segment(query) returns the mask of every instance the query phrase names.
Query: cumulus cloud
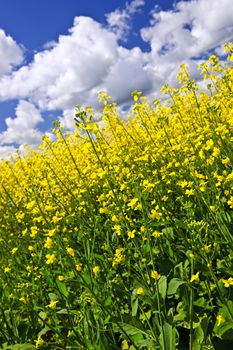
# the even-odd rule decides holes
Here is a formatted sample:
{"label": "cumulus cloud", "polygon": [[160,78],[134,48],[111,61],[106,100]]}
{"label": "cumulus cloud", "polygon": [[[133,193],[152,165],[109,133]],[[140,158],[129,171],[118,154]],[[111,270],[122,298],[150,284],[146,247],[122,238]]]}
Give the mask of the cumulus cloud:
{"label": "cumulus cloud", "polygon": [[11,98],[29,98],[43,110],[63,109],[70,108],[77,100],[79,95],[99,84],[108,72],[109,66],[113,65],[117,52],[117,40],[114,34],[102,28],[100,24],[88,17],[76,17],[74,21],[74,25],[70,30],[70,34],[65,36],[60,36],[57,44],[50,49],[35,54],[33,62],[26,66],[24,66],[10,76],[3,77],[0,81],[0,99],[5,100]]}
{"label": "cumulus cloud", "polygon": [[[148,90],[151,85],[151,79],[144,66],[146,55],[138,48],[131,50],[125,49],[118,44],[118,40],[116,34],[99,23],[88,17],[75,17],[74,24],[67,35],[60,36],[57,43],[52,45],[50,48],[35,54],[33,61],[29,64],[22,67],[10,75],[0,78],[0,100],[17,99],[27,99],[38,107],[42,111],[61,110],[65,111],[63,116],[66,125],[73,125],[73,115],[66,111],[70,111],[77,103],[82,104],[91,104],[97,107],[97,93],[104,89],[108,91],[117,100],[122,101],[130,96],[130,92],[135,88]],[[123,96],[123,92],[128,95]],[[124,86],[123,90],[120,86]]]}
{"label": "cumulus cloud", "polygon": [[[7,128],[4,132],[0,133],[0,145],[7,145],[14,144],[23,145],[28,144],[32,146],[37,146],[41,142],[41,138],[42,134],[36,127],[40,122],[43,122],[43,118],[37,108],[32,104],[24,100],[20,100],[16,109],[15,114],[15,118],[8,117],[5,121]],[[3,149],[4,152],[4,146]]]}
{"label": "cumulus cloud", "polygon": [[174,83],[175,72],[182,62],[188,63],[193,68],[193,72],[197,77],[197,64],[203,55],[221,46],[225,42],[233,39],[233,2],[230,0],[193,0],[189,1],[181,1],[176,4],[173,10],[165,11],[161,11],[156,7],[153,13],[153,18],[150,26],[141,30],[141,35],[143,39],[149,43],[151,48],[149,64],[155,75],[159,75],[167,78],[168,83]]}
{"label": "cumulus cloud", "polygon": [[0,51],[1,55],[0,66],[0,77],[5,74],[10,73],[13,67],[22,63],[23,61],[23,51],[21,47],[13,40],[11,36],[6,35],[6,34],[1,28],[0,31]]}
{"label": "cumulus cloud", "polygon": [[132,16],[141,10],[141,7],[145,5],[145,0],[133,0],[131,3],[127,2],[126,3],[125,7],[122,9],[117,9],[114,11],[105,15],[109,26],[111,30],[112,30],[116,33],[117,37],[123,40],[125,40],[130,29],[131,25]]}

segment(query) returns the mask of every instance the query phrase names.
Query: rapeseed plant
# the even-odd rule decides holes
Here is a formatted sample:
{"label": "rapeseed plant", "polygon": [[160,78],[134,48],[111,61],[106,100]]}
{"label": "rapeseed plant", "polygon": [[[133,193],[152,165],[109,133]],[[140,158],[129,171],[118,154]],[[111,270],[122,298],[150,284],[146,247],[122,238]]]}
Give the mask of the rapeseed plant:
{"label": "rapeseed plant", "polygon": [[30,150],[23,156],[17,155],[10,161],[0,161],[0,227],[1,267],[0,271],[1,315],[0,343],[9,345],[29,343],[44,349],[121,349],[199,349],[213,346],[223,338],[231,341],[233,318],[232,233],[233,209],[233,146],[233,46],[228,43],[228,61],[224,64],[214,55],[200,66],[209,93],[200,89],[191,77],[187,66],[183,65],[178,74],[180,88],[163,87],[161,92],[168,95],[167,101],[157,100],[151,104],[139,90],[131,93],[135,104],[126,121],[120,118],[116,105],[106,93],[101,93],[99,97],[103,104],[102,123],[98,122],[91,107],[78,107],[75,126],[73,134],[66,133],[58,122],[54,125],[55,142],[45,136],[38,150]]}

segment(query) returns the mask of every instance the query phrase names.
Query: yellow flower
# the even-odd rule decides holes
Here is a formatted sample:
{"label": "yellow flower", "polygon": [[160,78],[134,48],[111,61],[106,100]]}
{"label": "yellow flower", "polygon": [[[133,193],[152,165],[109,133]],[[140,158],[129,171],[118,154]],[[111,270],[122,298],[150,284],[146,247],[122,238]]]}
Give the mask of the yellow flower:
{"label": "yellow flower", "polygon": [[58,278],[59,281],[64,281],[65,279],[65,277],[63,275],[59,275]]}
{"label": "yellow flower", "polygon": [[158,231],[154,231],[152,234],[153,237],[158,238],[163,235],[163,233]]}
{"label": "yellow flower", "polygon": [[37,226],[32,226],[31,228],[31,232],[30,236],[33,238],[37,235],[38,231],[38,230]]}
{"label": "yellow flower", "polygon": [[96,265],[97,266],[94,266],[92,270],[95,276],[96,277],[100,272],[100,267]]}
{"label": "yellow flower", "polygon": [[136,292],[136,294],[140,296],[144,295],[144,289],[141,287],[139,287]]}
{"label": "yellow flower", "polygon": [[53,300],[51,301],[50,302],[48,306],[47,304],[47,307],[54,310],[55,308],[56,310],[56,306],[58,302],[57,300]]}
{"label": "yellow flower", "polygon": [[13,255],[17,252],[18,248],[16,247],[11,250],[11,254]]}
{"label": "yellow flower", "polygon": [[44,344],[44,341],[40,335],[34,342],[35,342],[36,348],[38,348]]}
{"label": "yellow flower", "polygon": [[73,257],[75,256],[75,250],[74,252],[73,248],[69,247],[66,248],[67,253]]}
{"label": "yellow flower", "polygon": [[133,208],[135,207],[138,201],[138,198],[133,198],[133,200],[132,198],[128,204],[128,207]]}
{"label": "yellow flower", "polygon": [[157,271],[153,270],[151,272],[151,277],[156,280],[158,280],[161,276]]}
{"label": "yellow flower", "polygon": [[229,288],[232,284],[233,286],[233,278],[231,277],[227,279],[222,279],[222,281],[224,285],[225,288]]}
{"label": "yellow flower", "polygon": [[25,305],[27,302],[25,296],[21,297],[20,296],[19,301],[20,301],[24,303]]}
{"label": "yellow flower", "polygon": [[143,226],[140,227],[140,232],[143,233],[145,232],[145,227]]}
{"label": "yellow flower", "polygon": [[229,208],[233,209],[233,196],[231,196],[229,200],[228,199],[227,204],[231,207]]}
{"label": "yellow flower", "polygon": [[123,248],[117,248],[115,251],[115,255],[119,255],[123,252]]}
{"label": "yellow flower", "polygon": [[5,274],[6,273],[7,273],[11,272],[11,268],[7,267],[4,269]]}
{"label": "yellow flower", "polygon": [[82,271],[82,266],[83,264],[82,263],[78,263],[77,265],[76,263],[76,269],[78,272]]}
{"label": "yellow flower", "polygon": [[123,252],[123,248],[117,248],[115,252],[115,256],[112,262],[112,266],[115,266],[119,264],[123,261],[125,257],[122,253]]}
{"label": "yellow flower", "polygon": [[124,350],[128,350],[129,348],[128,342],[125,340],[123,340],[121,344],[121,349]]}
{"label": "yellow flower", "polygon": [[112,221],[114,222],[118,222],[119,220],[117,216],[115,215],[114,214],[111,218]]}
{"label": "yellow flower", "polygon": [[46,264],[53,264],[54,263],[56,259],[55,254],[47,254],[46,257],[47,261],[46,259]]}
{"label": "yellow flower", "polygon": [[44,247],[49,249],[50,248],[52,247],[53,243],[52,239],[49,237],[47,237],[46,240],[45,244],[44,242]]}
{"label": "yellow flower", "polygon": [[135,236],[135,230],[131,231],[128,232],[128,237],[129,239],[133,239]]}
{"label": "yellow flower", "polygon": [[49,233],[47,233],[49,237],[51,237],[55,235],[56,231],[56,229],[51,229],[47,231]]}
{"label": "yellow flower", "polygon": [[190,196],[194,194],[194,189],[188,189],[185,191],[185,195],[186,193],[189,197]]}
{"label": "yellow flower", "polygon": [[161,216],[161,212],[160,214],[156,209],[152,209],[151,212],[150,217],[153,219],[159,220]]}
{"label": "yellow flower", "polygon": [[121,225],[116,224],[115,226],[114,224],[114,229],[117,234],[117,235],[121,235]]}
{"label": "yellow flower", "polygon": [[197,274],[193,274],[190,280],[190,282],[196,281],[197,282],[201,281],[200,280],[199,276],[199,272],[195,273]]}
{"label": "yellow flower", "polygon": [[225,320],[221,315],[217,315],[216,319],[217,321],[217,326],[220,326],[223,322],[224,324]]}
{"label": "yellow flower", "polygon": [[212,244],[208,244],[210,245],[204,245],[204,249],[207,253],[208,252],[212,249]]}

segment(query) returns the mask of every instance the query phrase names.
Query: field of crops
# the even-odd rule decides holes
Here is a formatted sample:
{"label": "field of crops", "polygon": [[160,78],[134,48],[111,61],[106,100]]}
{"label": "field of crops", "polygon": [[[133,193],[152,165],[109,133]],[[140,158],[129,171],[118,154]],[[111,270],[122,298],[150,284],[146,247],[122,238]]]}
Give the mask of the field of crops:
{"label": "field of crops", "polygon": [[102,122],[98,123],[91,107],[77,107],[76,126],[73,134],[66,134],[57,122],[54,128],[57,140],[53,143],[45,136],[41,148],[0,164],[0,331],[0,349],[22,350],[43,349],[74,349],[102,350],[127,349],[170,350],[233,349],[233,92],[233,44],[227,44],[228,59],[223,65],[215,55],[200,66],[207,88],[202,92],[191,78],[187,67],[183,64],[178,75],[181,88],[176,89],[165,86],[161,89],[166,99],[150,102],[139,92],[133,92],[134,106],[127,120],[119,118],[116,104],[103,92],[99,97],[103,103]]}

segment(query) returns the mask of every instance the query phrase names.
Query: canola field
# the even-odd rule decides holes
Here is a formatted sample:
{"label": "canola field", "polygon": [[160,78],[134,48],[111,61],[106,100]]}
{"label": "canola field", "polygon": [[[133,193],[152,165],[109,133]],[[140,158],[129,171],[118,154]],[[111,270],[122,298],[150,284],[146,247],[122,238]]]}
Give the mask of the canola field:
{"label": "canola field", "polygon": [[228,59],[223,63],[214,55],[200,66],[206,88],[201,90],[190,76],[188,68],[184,64],[177,75],[181,88],[162,87],[164,98],[151,103],[138,91],[133,92],[134,105],[127,119],[120,118],[116,104],[103,92],[99,96],[103,104],[100,124],[96,119],[94,111],[89,106],[85,108],[77,107],[75,133],[65,133],[57,122],[54,129],[57,141],[51,142],[46,136],[38,150],[28,150],[27,154],[15,156],[11,161],[1,160],[0,168],[0,348],[7,350],[57,349],[102,350],[127,349],[170,350],[233,349],[233,112],[233,44],[227,44]]}

